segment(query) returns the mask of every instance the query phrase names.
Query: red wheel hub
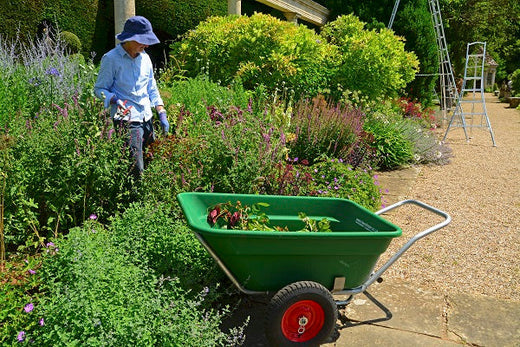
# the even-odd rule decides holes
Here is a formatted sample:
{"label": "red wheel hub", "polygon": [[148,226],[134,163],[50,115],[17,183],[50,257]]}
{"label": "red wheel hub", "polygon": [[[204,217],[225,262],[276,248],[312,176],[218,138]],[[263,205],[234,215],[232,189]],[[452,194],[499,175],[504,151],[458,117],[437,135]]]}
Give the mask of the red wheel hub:
{"label": "red wheel hub", "polygon": [[284,336],[289,340],[293,342],[303,342],[308,341],[315,337],[320,331],[324,324],[324,320],[325,316],[323,308],[316,302],[311,300],[301,300],[290,306],[285,312],[281,321],[281,329]]}

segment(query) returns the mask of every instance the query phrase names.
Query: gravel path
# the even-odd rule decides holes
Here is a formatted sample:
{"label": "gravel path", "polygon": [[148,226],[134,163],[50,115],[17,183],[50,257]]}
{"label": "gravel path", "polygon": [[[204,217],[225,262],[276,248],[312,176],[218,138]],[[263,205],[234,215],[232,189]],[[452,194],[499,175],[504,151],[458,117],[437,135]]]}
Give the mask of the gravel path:
{"label": "gravel path", "polygon": [[[453,219],[450,225],[419,241],[406,252],[384,275],[385,279],[398,278],[411,282],[415,286],[445,294],[463,293],[481,294],[520,302],[520,111],[509,107],[491,94],[486,94],[486,107],[495,136],[497,147],[493,147],[490,134],[486,129],[468,129],[470,141],[466,142],[462,128],[453,128],[448,134],[446,143],[454,152],[450,164],[443,166],[421,166],[418,177],[406,197],[422,201],[449,213]],[[381,262],[386,260],[415,233],[441,221],[435,216],[411,205],[384,216],[403,228],[403,237],[396,239],[381,257]]]}

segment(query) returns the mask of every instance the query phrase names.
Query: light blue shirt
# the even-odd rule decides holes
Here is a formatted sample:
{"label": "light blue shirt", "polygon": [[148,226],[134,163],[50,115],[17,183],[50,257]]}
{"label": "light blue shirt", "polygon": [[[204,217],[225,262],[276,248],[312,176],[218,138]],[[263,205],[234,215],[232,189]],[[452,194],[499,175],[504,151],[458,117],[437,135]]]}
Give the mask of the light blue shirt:
{"label": "light blue shirt", "polygon": [[153,116],[151,108],[163,104],[154,76],[152,63],[147,53],[143,52],[138,54],[136,58],[132,58],[119,43],[117,46],[108,52],[102,57],[98,76],[94,88],[94,92],[97,97],[103,100],[105,108],[110,108],[111,117],[119,119],[116,114],[117,108],[116,104],[110,104],[110,100],[114,97],[123,101],[127,101],[126,106],[130,112],[122,119],[134,122],[140,122],[147,121]]}

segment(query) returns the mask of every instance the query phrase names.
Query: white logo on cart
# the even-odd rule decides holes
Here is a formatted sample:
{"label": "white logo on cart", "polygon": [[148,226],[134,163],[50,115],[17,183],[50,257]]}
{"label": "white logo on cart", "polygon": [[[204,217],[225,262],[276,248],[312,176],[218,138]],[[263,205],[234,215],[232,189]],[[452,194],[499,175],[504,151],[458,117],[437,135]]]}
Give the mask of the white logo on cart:
{"label": "white logo on cart", "polygon": [[372,232],[378,232],[378,230],[367,223],[357,218],[356,217],[355,223],[360,226],[366,230]]}

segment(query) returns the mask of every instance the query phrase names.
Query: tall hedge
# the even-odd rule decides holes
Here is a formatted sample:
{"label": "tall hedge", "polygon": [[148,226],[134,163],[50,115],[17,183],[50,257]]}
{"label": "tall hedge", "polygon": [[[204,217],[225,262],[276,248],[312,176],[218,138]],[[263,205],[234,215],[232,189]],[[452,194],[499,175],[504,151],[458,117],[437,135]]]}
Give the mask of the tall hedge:
{"label": "tall hedge", "polygon": [[[7,0],[2,2],[2,11],[0,11],[0,34],[5,39],[20,39],[24,41],[31,41],[37,36],[39,24],[44,20],[48,20],[54,23],[59,30],[72,32],[78,36],[81,41],[83,53],[88,57],[92,51],[96,53],[96,58],[100,59],[103,53],[114,46],[114,0]],[[161,41],[173,40],[196,25],[210,15],[225,15],[227,11],[227,2],[222,0],[135,0],[136,14],[145,16],[150,20]],[[164,47],[169,43],[165,42]]]}

